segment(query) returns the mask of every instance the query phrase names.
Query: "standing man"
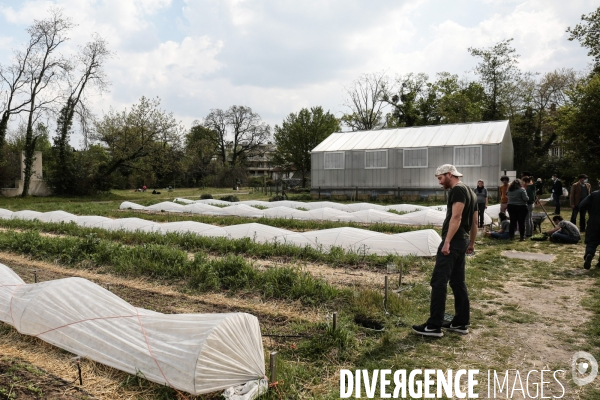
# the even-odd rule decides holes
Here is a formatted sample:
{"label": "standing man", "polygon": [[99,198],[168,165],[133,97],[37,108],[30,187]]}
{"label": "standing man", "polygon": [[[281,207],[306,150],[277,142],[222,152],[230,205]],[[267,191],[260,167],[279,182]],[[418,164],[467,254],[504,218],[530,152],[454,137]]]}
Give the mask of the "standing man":
{"label": "standing man", "polygon": [[523,187],[525,188],[527,195],[529,199],[527,202],[527,210],[528,210],[525,222],[525,237],[531,237],[533,234],[533,220],[532,220],[534,205],[536,198],[536,189],[530,176],[526,176],[522,179],[523,183]]}
{"label": "standing man", "polygon": [[591,185],[587,182],[588,176],[585,174],[580,174],[578,178],[578,182],[576,182],[572,185],[570,193],[570,206],[572,209],[572,214],[570,222],[576,225],[576,219],[578,213],[580,217],[580,232],[585,232],[586,226],[586,211],[579,208],[580,202],[584,200],[591,192]]}
{"label": "standing man", "polygon": [[[441,186],[445,189],[450,189],[448,196],[447,213],[442,230],[442,241],[437,252],[435,265],[430,283],[432,288],[430,311],[430,316],[427,322],[421,325],[413,325],[413,331],[424,336],[443,337],[442,327],[448,330],[464,334],[468,333],[467,327],[470,323],[470,307],[467,289],[465,281],[465,255],[473,253],[475,240],[478,230],[477,221],[478,217],[477,204],[477,198],[474,192],[458,179],[464,175],[457,171],[454,165],[446,164],[437,168],[435,174]],[[455,300],[455,315],[452,322],[444,322],[448,281],[453,292]]]}
{"label": "standing man", "polygon": [[552,195],[555,205],[555,209],[554,214],[556,215],[560,215],[560,197],[562,194],[563,189],[562,182],[558,178],[557,174],[553,174],[552,177],[553,182],[552,191]]}
{"label": "standing man", "polygon": [[[579,208],[583,210],[589,211],[589,219],[586,232],[585,239],[586,248],[584,258],[584,269],[590,269],[593,258],[600,243],[600,190],[598,190],[593,192],[579,204]],[[596,267],[600,268],[600,259]]]}
{"label": "standing man", "polygon": [[508,200],[507,193],[509,185],[509,178],[506,176],[502,176],[500,179],[502,183],[503,184],[499,187],[500,199],[501,206],[500,208],[500,212],[506,213],[507,208],[508,204]]}

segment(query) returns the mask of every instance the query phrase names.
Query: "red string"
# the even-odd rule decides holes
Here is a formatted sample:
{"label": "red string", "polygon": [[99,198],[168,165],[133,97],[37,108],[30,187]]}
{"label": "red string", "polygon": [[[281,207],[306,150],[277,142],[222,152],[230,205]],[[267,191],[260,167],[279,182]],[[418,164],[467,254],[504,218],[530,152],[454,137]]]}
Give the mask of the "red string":
{"label": "red string", "polygon": [[25,283],[17,285],[9,285],[12,286],[16,286],[12,293],[11,294],[9,306],[10,314],[13,327],[15,327],[15,324],[12,312],[12,301],[15,293],[17,289],[21,286],[25,285]]}
{"label": "red string", "polygon": [[[32,336],[37,337],[42,335],[65,327],[89,321],[125,318],[132,318],[137,316],[149,353],[167,384],[172,388],[184,399],[189,400],[186,396],[174,387],[170,382],[164,373],[153,353],[148,338],[141,320],[141,316],[138,309],[135,307],[136,315],[129,315],[106,317],[100,317],[90,318],[73,322],[59,326],[37,334]],[[14,319],[12,313],[12,300],[17,289],[26,284],[13,285],[2,285],[1,287],[15,286],[15,288],[11,294],[10,301],[10,306],[9,306],[12,325],[15,326]]]}
{"label": "red string", "polygon": [[46,333],[76,324],[77,324],[89,321],[98,320],[116,319],[123,318],[132,318],[137,316],[135,315],[123,315],[123,316],[101,317],[92,318],[76,321],[63,325],[56,327],[32,336],[37,337]]}
{"label": "red string", "polygon": [[168,379],[164,373],[158,362],[158,361],[153,354],[149,343],[149,339],[147,335],[146,334],[144,327],[141,320],[141,317],[137,308],[135,308],[140,326],[142,330],[143,335],[149,351],[149,353],[168,385],[174,389],[177,393],[187,400],[188,398],[182,393],[173,386]]}
{"label": "red string", "polygon": [[284,382],[282,379],[281,381],[277,381],[269,384],[269,388],[270,388],[274,387],[276,390],[281,400],[282,399],[283,399],[282,393],[280,391],[278,387],[278,386],[281,382],[282,385]]}

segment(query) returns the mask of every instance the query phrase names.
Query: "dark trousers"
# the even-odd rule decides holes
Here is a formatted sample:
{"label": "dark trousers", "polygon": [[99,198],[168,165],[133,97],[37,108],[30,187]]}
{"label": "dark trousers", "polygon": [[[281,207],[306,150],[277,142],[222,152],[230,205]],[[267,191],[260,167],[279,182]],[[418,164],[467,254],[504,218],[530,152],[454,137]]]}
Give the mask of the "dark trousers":
{"label": "dark trousers", "polygon": [[525,221],[527,216],[528,210],[527,205],[520,205],[508,204],[508,208],[507,210],[510,216],[510,220],[509,235],[510,239],[514,238],[515,233],[517,224],[518,223],[521,238],[524,238],[525,232]]}
{"label": "dark trousers", "polygon": [[579,242],[581,238],[572,236],[560,232],[559,230],[551,235],[549,239],[551,242],[558,243],[575,244]]}
{"label": "dark trousers", "polygon": [[438,249],[436,257],[436,262],[430,283],[432,288],[430,311],[430,317],[427,322],[427,326],[437,328],[441,327],[444,317],[446,306],[447,288],[448,282],[454,294],[455,302],[455,314],[452,324],[456,326],[468,325],[470,322],[470,306],[467,289],[465,281],[465,257],[469,242],[469,239],[453,239],[450,244],[450,254],[446,256],[441,252],[444,242],[441,243]]}
{"label": "dark trousers", "polygon": [[578,206],[575,206],[572,211],[571,220],[570,222],[576,225],[576,222],[577,214],[579,214],[580,220],[580,232],[585,232],[586,226],[586,210],[580,210]]}
{"label": "dark trousers", "polygon": [[479,227],[483,227],[484,225],[484,221],[485,207],[486,209],[485,203],[478,203],[478,212],[479,224],[478,222]]}
{"label": "dark trousers", "polygon": [[555,206],[555,214],[560,214],[560,194],[557,194],[553,193],[553,195],[552,195]]}
{"label": "dark trousers", "polygon": [[[599,245],[600,247],[600,239],[598,240],[590,241],[586,240],[586,244],[585,255],[590,254],[593,256],[594,256],[598,247]],[[600,261],[599,259],[599,263],[600,265]]]}

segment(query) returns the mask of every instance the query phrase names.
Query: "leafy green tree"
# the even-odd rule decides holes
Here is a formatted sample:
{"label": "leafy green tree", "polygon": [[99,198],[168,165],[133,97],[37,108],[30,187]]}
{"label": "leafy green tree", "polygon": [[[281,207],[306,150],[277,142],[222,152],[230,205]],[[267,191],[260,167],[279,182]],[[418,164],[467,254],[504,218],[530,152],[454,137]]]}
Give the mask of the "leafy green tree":
{"label": "leafy green tree", "polygon": [[485,104],[485,92],[482,86],[476,82],[470,82],[459,79],[458,75],[443,72],[438,74],[438,78],[435,84],[439,93],[438,113],[442,124],[477,122],[482,121]]}
{"label": "leafy green tree", "polygon": [[99,190],[106,191],[110,189],[110,176],[118,169],[139,169],[140,165],[135,163],[141,159],[159,159],[162,153],[166,153],[172,148],[177,148],[181,139],[183,129],[171,113],[167,113],[159,108],[161,101],[157,98],[152,100],[142,97],[139,103],[132,106],[131,110],[118,113],[112,110],[95,124],[96,130],[95,139],[105,146],[110,157],[108,161],[100,166],[96,180]]}
{"label": "leafy green tree", "polygon": [[276,149],[273,159],[274,164],[280,166],[285,170],[294,170],[301,171],[302,175],[302,187],[306,187],[306,179],[305,172],[311,170],[311,150],[314,148],[332,133],[340,130],[339,122],[332,113],[322,111],[322,107],[314,107],[310,109],[303,108],[296,114],[292,113],[283,121],[281,127],[276,125],[274,134]]}
{"label": "leafy green tree", "polygon": [[468,50],[472,56],[481,58],[474,71],[480,76],[480,82],[484,89],[486,94],[486,106],[483,116],[483,121],[489,121],[506,119],[509,116],[511,103],[511,98],[515,93],[521,73],[518,67],[518,55],[513,47],[511,47],[512,38],[503,40],[489,48],[469,48]]}
{"label": "leafy green tree", "polygon": [[426,125],[439,123],[436,113],[437,109],[437,95],[435,86],[428,82],[428,76],[423,73],[416,74],[410,73],[406,75],[397,77],[395,85],[387,89],[381,100],[389,105],[393,108],[386,118],[388,127],[409,127],[417,125]]}
{"label": "leafy green tree", "polygon": [[588,55],[594,58],[595,67],[596,73],[600,73],[600,6],[595,11],[581,17],[582,22],[578,24],[572,29],[569,27],[566,31],[572,35],[569,37],[569,41],[578,40],[582,47],[588,48]]}
{"label": "leafy green tree", "polygon": [[590,77],[582,79],[572,90],[568,91],[569,102],[558,110],[555,124],[560,143],[565,151],[565,156],[569,158],[571,165],[577,165],[580,169],[595,179],[600,179],[600,140],[600,75],[596,74]]}
{"label": "leafy green tree", "polygon": [[195,121],[185,138],[185,170],[192,178],[194,185],[204,185],[204,181],[211,171],[211,165],[217,153],[218,133],[203,126],[197,121]]}

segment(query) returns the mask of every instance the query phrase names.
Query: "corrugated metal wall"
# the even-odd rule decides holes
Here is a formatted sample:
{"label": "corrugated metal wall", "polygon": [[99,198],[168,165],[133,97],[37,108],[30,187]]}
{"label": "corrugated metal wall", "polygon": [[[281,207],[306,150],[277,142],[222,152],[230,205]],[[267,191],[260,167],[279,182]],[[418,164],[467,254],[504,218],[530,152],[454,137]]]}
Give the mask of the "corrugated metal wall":
{"label": "corrugated metal wall", "polygon": [[[388,169],[365,169],[365,150],[345,151],[345,169],[324,169],[324,153],[316,152],[312,154],[311,188],[395,188],[400,187],[401,189],[438,188],[439,184],[434,174],[436,169],[440,164],[454,164],[454,147],[434,147],[428,149],[428,168],[403,168],[403,149],[388,149]],[[501,144],[482,145],[482,167],[459,167],[459,171],[465,175],[462,179],[467,185],[475,187],[478,179],[483,179],[487,187],[495,187],[498,183],[500,171],[500,156]],[[505,147],[505,152],[511,152]],[[506,160],[505,154],[502,159]]]}

